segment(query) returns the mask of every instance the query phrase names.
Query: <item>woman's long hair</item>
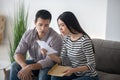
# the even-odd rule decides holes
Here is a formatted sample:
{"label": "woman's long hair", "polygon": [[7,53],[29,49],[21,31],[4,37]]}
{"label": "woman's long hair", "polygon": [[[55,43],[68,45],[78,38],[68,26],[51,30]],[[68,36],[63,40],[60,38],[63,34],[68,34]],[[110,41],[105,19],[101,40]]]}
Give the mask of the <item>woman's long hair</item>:
{"label": "woman's long hair", "polygon": [[[87,33],[83,30],[78,21],[76,17],[72,12],[68,11],[64,12],[57,18],[57,22],[59,19],[63,21],[71,33],[75,34],[79,33],[83,33],[81,34],[86,35],[91,39]],[[92,44],[93,50],[95,53],[94,48],[93,43]]]}
{"label": "woman's long hair", "polygon": [[58,17],[57,21],[59,19],[63,21],[71,33],[75,34],[79,33],[86,34],[85,32],[81,27],[77,19],[73,13],[69,11],[67,11],[63,13]]}

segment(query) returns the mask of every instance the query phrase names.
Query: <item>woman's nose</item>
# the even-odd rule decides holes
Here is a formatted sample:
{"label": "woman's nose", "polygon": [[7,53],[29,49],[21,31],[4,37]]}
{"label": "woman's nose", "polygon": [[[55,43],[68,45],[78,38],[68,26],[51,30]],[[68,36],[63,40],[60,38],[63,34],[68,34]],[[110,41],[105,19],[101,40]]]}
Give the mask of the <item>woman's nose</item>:
{"label": "woman's nose", "polygon": [[61,29],[63,28],[59,27],[60,30],[63,30]]}

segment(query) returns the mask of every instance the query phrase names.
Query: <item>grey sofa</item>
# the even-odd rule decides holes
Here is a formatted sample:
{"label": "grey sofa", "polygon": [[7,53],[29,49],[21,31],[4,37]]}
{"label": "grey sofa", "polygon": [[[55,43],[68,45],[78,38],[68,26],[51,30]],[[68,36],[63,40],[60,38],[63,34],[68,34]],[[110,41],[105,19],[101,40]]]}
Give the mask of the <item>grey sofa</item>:
{"label": "grey sofa", "polygon": [[[98,73],[99,77],[100,80],[120,80],[120,42],[114,41],[105,40],[99,39],[92,39],[94,44],[95,52],[95,53],[96,69]],[[9,72],[8,72],[6,76],[6,79],[4,80],[8,80]]]}
{"label": "grey sofa", "polygon": [[96,69],[98,73],[100,80],[120,80],[120,42],[114,41],[105,40],[99,39],[93,39],[94,46],[95,50],[95,57],[96,65]]}

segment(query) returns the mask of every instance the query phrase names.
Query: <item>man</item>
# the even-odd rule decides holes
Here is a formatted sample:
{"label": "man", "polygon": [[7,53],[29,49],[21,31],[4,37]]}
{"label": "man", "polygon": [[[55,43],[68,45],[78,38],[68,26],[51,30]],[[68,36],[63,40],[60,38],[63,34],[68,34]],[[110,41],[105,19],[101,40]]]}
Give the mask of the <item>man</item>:
{"label": "man", "polygon": [[[50,80],[50,76],[48,75],[47,74],[48,70],[54,65],[54,63],[51,59],[46,53],[47,53],[47,50],[45,49],[41,49],[39,45],[36,41],[38,40],[45,41],[49,46],[57,51],[57,53],[52,53],[58,56],[61,50],[62,43],[62,39],[61,39],[60,35],[51,28],[50,29],[49,25],[51,21],[51,15],[49,11],[45,10],[40,10],[36,13],[35,22],[35,28],[31,30],[25,32],[15,52],[15,53],[14,57],[16,62],[13,63],[11,67],[10,74],[10,80],[32,80],[32,76],[38,74],[39,76],[39,80]],[[33,60],[26,60],[25,57],[28,49],[29,53],[29,54],[32,59]]]}

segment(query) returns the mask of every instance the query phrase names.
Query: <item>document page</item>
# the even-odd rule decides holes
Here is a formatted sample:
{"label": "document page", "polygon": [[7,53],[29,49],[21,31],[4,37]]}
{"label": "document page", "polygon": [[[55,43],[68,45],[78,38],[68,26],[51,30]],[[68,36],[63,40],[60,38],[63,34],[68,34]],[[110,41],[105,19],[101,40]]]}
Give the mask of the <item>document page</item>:
{"label": "document page", "polygon": [[41,48],[43,48],[47,50],[47,54],[57,53],[57,51],[49,46],[45,41],[43,41],[37,40],[37,42]]}

